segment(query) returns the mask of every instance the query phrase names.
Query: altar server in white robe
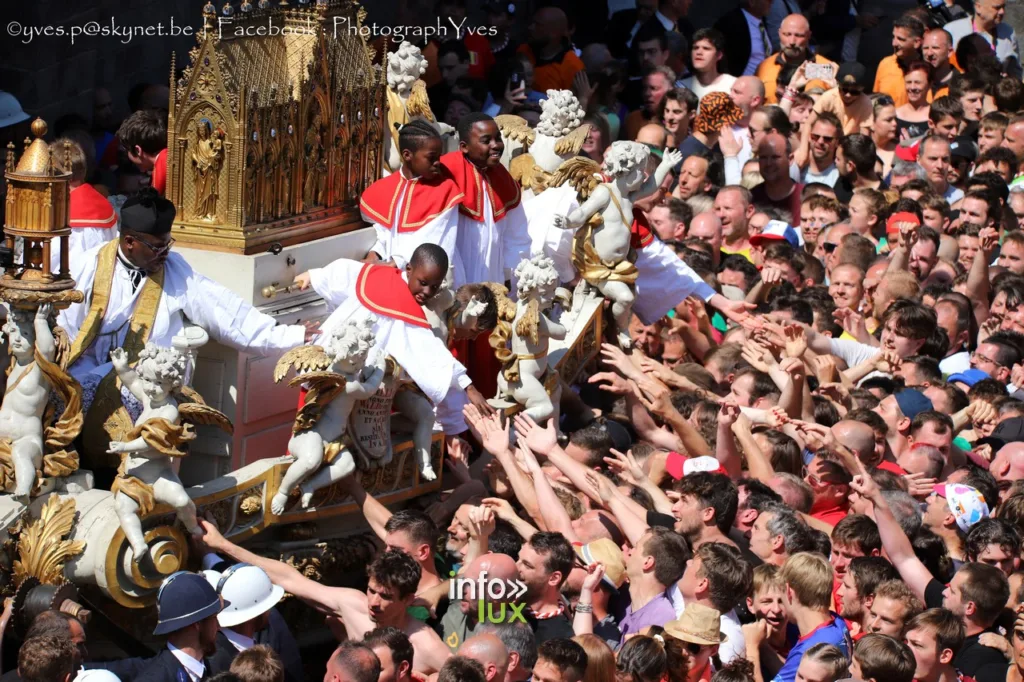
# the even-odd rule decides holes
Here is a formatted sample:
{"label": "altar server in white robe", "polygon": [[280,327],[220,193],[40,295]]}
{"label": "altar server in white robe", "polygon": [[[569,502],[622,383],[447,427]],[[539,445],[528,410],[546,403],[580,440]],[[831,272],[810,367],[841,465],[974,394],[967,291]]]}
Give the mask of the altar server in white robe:
{"label": "altar server in white robe", "polygon": [[489,412],[485,397],[472,385],[464,366],[454,358],[446,346],[433,332],[422,308],[440,289],[448,269],[448,255],[436,244],[424,244],[417,247],[404,270],[384,264],[373,264],[340,258],[324,268],[313,269],[298,276],[295,281],[301,289],[312,287],[333,310],[323,324],[318,339],[325,338],[340,324],[349,319],[372,314],[377,317],[373,328],[377,348],[394,359],[437,409],[437,418],[445,433],[451,437],[468,429],[461,412],[467,400]]}
{"label": "altar server in white robe", "polygon": [[260,312],[225,287],[193,271],[182,256],[172,252],[171,227],[176,213],[173,204],[148,187],[126,201],[121,212],[120,238],[93,249],[73,261],[72,275],[85,297],[84,303],[75,304],[60,313],[59,322],[72,340],[69,373],[84,385],[83,410],[87,410],[97,385],[111,372],[110,350],[124,346],[132,362],[148,340],[170,348],[173,337],[184,329],[185,318],[207,331],[213,339],[237,350],[266,355],[300,346],[314,332],[313,326],[279,325],[272,317]]}
{"label": "altar server in white robe", "polygon": [[464,195],[440,161],[443,147],[441,136],[431,124],[421,120],[415,120],[402,127],[399,133],[399,144],[402,160],[401,170],[372,183],[363,193],[360,200],[360,209],[364,220],[373,224],[377,238],[367,258],[369,262],[392,262],[401,269],[407,265],[413,252],[422,243],[438,244],[452,260],[455,254],[459,222],[458,207]]}
{"label": "altar server in white robe", "polygon": [[[71,271],[78,265],[76,261],[89,251],[118,237],[118,217],[110,201],[85,180],[87,176],[87,157],[81,146],[75,141],[62,137],[50,145],[53,160],[60,170],[71,173],[69,212],[70,229],[68,261]],[[61,272],[61,240],[57,239],[51,241],[51,272]]]}
{"label": "altar server in white robe", "polygon": [[501,162],[504,145],[500,132],[492,117],[481,113],[470,113],[459,121],[460,150],[443,155],[440,160],[451,173],[463,195],[459,210],[459,225],[455,266],[455,285],[484,282],[503,283],[511,279],[512,272],[522,259],[530,256],[531,241],[519,186]]}

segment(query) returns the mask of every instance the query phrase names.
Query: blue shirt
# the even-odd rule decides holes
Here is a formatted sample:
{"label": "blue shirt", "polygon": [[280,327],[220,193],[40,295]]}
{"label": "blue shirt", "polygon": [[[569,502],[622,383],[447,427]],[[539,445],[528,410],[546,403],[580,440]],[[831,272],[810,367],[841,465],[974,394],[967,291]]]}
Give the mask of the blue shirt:
{"label": "blue shirt", "polygon": [[845,656],[850,657],[853,649],[850,633],[844,621],[837,614],[829,612],[831,620],[824,623],[805,636],[799,638],[796,644],[790,651],[782,668],[771,682],[795,682],[797,670],[804,652],[813,646],[820,643],[831,644],[840,648]]}

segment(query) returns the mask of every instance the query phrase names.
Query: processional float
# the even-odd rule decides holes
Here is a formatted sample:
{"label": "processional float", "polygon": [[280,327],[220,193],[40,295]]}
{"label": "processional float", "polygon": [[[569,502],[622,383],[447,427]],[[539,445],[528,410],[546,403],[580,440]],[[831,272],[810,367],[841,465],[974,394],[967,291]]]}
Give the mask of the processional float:
{"label": "processional float", "polygon": [[[190,565],[188,535],[197,517],[212,516],[227,537],[287,561],[309,576],[331,584],[352,580],[369,562],[377,546],[359,531],[362,517],[337,481],[343,475],[360,475],[363,487],[384,504],[401,503],[441,488],[443,435],[414,425],[403,432],[392,418],[404,376],[392,359],[375,356],[367,331],[350,324],[319,345],[268,358],[232,351],[212,342],[204,331],[188,324],[169,349],[135,341],[113,355],[112,379],[135,404],[131,416],[103,420],[101,437],[90,437],[79,384],[67,373],[73,342],[55,323],[57,310],[83,300],[67,270],[70,166],[43,141],[46,125],[38,120],[18,159],[12,146],[6,156],[7,203],[0,296],[11,309],[4,327],[12,357],[0,417],[0,590],[14,599],[0,626],[21,633],[41,608],[58,607],[86,618],[94,612],[119,636],[145,646],[158,587],[166,576]],[[175,247],[193,267],[285,324],[323,317],[327,309],[314,293],[290,286],[296,275],[343,257],[362,259],[375,239],[358,214],[358,196],[393,160],[394,124],[430,114],[422,101],[422,54],[405,44],[393,59],[375,53],[361,32],[334,32],[335,25],[361,26],[366,11],[353,0],[296,1],[204,7],[202,31],[179,80],[172,60],[169,109],[167,197],[176,205]],[[553,260],[540,252],[519,265],[519,303],[502,296],[503,322],[492,342],[503,362],[500,397],[510,412],[525,408],[539,420],[556,414],[560,379],[571,382],[598,351],[601,323],[601,302],[593,299],[559,322],[550,311],[560,279]],[[90,466],[110,452],[121,460],[112,489],[97,488]],[[475,312],[450,304],[425,313],[443,339],[450,331],[443,326]],[[294,29],[273,34],[217,31],[217,13],[230,14],[234,27],[275,25]],[[344,430],[320,428],[318,420],[331,410],[348,415]],[[52,240],[62,240],[59,271],[50,272]],[[137,390],[142,379],[160,387],[157,397]],[[303,409],[296,413],[299,385],[307,390]]]}

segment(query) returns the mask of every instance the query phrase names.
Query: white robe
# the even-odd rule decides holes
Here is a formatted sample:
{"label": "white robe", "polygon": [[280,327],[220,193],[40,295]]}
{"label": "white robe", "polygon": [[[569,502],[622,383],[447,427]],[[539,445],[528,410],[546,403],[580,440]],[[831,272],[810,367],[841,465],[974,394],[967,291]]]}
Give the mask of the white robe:
{"label": "white robe", "polygon": [[560,229],[553,226],[553,215],[567,215],[579,206],[577,191],[568,183],[555,187],[549,188],[538,195],[533,195],[532,190],[525,190],[523,196],[523,205],[527,219],[532,253],[543,253],[554,260],[561,282],[566,283],[576,277],[571,261],[574,230]]}
{"label": "white robe", "polygon": [[[236,350],[264,354],[288,350],[304,343],[305,327],[298,325],[278,325],[274,318],[258,311],[225,287],[193,271],[181,255],[171,252],[165,264],[163,290],[149,339],[160,346],[171,347],[172,338],[183,330],[185,317],[208,332],[213,339]],[[88,375],[105,376],[110,370],[109,354],[112,349],[122,347],[137,300],[145,284],[144,280],[133,293],[129,273],[118,258],[115,263],[109,300],[100,331],[93,343],[69,369],[69,373],[82,383],[95,383],[95,376],[90,382]],[[60,313],[59,322],[71,339],[75,338],[87,317],[98,263],[98,252],[103,247],[97,247],[73,262],[72,273],[79,290],[85,292],[85,302],[73,305]]]}
{"label": "white robe", "polygon": [[717,292],[702,279],[670,248],[656,236],[652,234],[652,240],[647,246],[637,249],[637,259],[635,264],[639,272],[636,282],[636,297],[633,310],[645,325],[650,325],[663,317],[668,311],[681,303],[689,296],[695,295],[706,302]]}
{"label": "white robe", "polygon": [[[377,240],[370,250],[378,254],[383,261],[393,260],[399,269],[404,269],[411,258],[414,250],[423,243],[432,243],[441,246],[449,257],[450,264],[456,260],[456,235],[459,225],[458,203],[436,217],[424,226],[413,231],[399,232],[397,228],[398,219],[393,220],[393,227],[389,229],[374,221],[373,217],[363,212],[363,219],[373,224]],[[403,203],[405,196],[405,192],[399,192],[399,198],[392,216],[401,216],[404,209]]]}
{"label": "white robe", "polygon": [[[467,283],[493,282],[502,283],[511,278],[512,273],[521,260],[530,256],[531,242],[526,215],[522,203],[509,211],[496,223],[494,219],[488,191],[482,191],[484,207],[483,211],[484,221],[476,221],[460,212],[457,240],[457,256],[455,264],[455,288]],[[483,183],[487,182],[486,178],[482,178]]]}
{"label": "white robe", "polygon": [[323,268],[309,270],[311,286],[333,310],[321,327],[321,332],[315,343],[320,343],[343,322],[350,319],[361,319],[374,314],[377,320],[373,328],[377,347],[384,353],[393,357],[437,409],[437,418],[446,434],[456,434],[467,430],[462,411],[467,401],[465,390],[471,383],[464,366],[455,359],[442,341],[437,338],[429,327],[418,327],[387,316],[374,313],[364,306],[355,294],[357,281],[364,264],[354,260],[340,259]]}

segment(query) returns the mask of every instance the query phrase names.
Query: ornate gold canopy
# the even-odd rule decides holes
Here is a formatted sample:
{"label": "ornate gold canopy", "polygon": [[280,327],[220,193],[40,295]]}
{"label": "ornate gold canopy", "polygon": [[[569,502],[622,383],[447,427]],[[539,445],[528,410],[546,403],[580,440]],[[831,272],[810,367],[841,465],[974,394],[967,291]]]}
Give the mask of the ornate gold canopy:
{"label": "ornate gold canopy", "polygon": [[175,83],[173,58],[168,130],[168,196],[179,210],[174,230],[177,242],[194,247],[243,253],[263,252],[270,243],[295,244],[361,227],[357,198],[364,188],[379,177],[386,111],[386,83],[383,68],[373,64],[374,54],[360,28],[366,11],[354,0],[264,0],[258,3],[244,2],[238,12],[227,4],[219,15],[211,2],[204,9],[204,25],[182,78]]}

